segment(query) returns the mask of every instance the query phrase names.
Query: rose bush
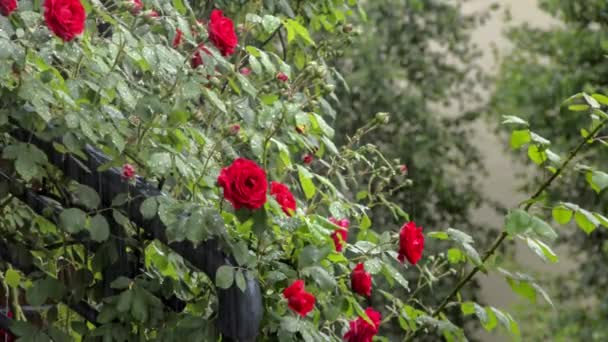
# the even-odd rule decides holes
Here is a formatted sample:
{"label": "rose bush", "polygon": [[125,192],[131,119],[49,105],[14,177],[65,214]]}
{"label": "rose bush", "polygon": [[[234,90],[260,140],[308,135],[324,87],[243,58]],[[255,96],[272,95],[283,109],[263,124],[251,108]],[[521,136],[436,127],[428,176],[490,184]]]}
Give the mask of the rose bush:
{"label": "rose bush", "polygon": [[[534,251],[549,261],[556,258],[548,243],[557,233],[531,210],[541,203],[541,196],[584,146],[604,128],[599,106],[580,146],[566,158],[551,158],[553,174],[521,208],[510,211],[502,235],[480,256],[473,237],[453,228],[437,227],[422,231],[398,203],[390,202],[388,195],[413,183],[402,166],[362,141],[366,134],[390,123],[390,114],[381,112],[349,136],[345,145],[336,147],[331,122],[336,119],[336,86],[343,86],[343,76],[330,65],[337,47],[346,46],[356,31],[348,28],[350,17],[363,11],[355,1],[281,2],[281,7],[259,2],[151,3],[128,2],[106,7],[96,2],[83,4],[76,0],[45,0],[44,10],[16,10],[0,32],[0,126],[3,131],[1,175],[4,215],[0,247],[15,248],[32,261],[17,272],[3,258],[4,281],[31,305],[43,305],[45,324],[13,322],[10,330],[22,338],[147,340],[174,341],[189,338],[198,341],[233,339],[332,341],[386,341],[382,330],[397,326],[400,340],[439,335],[448,340],[465,340],[464,331],[451,321],[474,313],[489,331],[500,324],[517,339],[518,326],[511,316],[494,307],[462,300],[460,292],[479,270],[502,272],[516,291],[544,295],[541,287],[530,277],[495,267],[490,258],[507,237],[525,239]],[[442,281],[453,285],[453,291],[431,307],[420,293]],[[530,131],[525,121],[511,116],[505,122],[516,125],[524,145],[547,141]],[[380,234],[367,213],[380,206],[390,213]],[[122,183],[106,184],[92,176],[109,171]],[[576,207],[577,221],[589,225],[594,214]],[[252,320],[230,323],[228,306]],[[238,306],[256,295],[261,297],[249,307]],[[33,208],[25,205],[30,198],[44,198]],[[424,248],[430,244],[445,252],[430,254]],[[574,206],[559,204],[560,211],[574,213]],[[104,197],[110,189],[120,193],[109,200]],[[248,337],[241,334],[251,323],[255,325]],[[62,40],[51,38],[43,22]],[[301,155],[314,155],[314,163],[303,160]],[[72,168],[81,168],[85,174],[75,177]],[[205,257],[220,250],[218,260]]]}

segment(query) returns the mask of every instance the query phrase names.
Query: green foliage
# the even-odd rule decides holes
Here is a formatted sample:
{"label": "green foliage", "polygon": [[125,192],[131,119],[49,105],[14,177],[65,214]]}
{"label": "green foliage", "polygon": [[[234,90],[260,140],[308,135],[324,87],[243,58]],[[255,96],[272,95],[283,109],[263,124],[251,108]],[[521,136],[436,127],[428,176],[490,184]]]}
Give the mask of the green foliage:
{"label": "green foliage", "polygon": [[[231,1],[193,2],[178,0],[150,4],[138,15],[126,4],[85,3],[89,17],[84,35],[68,43],[49,35],[38,7],[24,1],[10,19],[0,18],[0,128],[2,132],[3,217],[1,242],[12,248],[23,274],[3,259],[4,281],[34,306],[50,303],[42,326],[16,322],[13,332],[26,340],[105,340],[208,341],[229,339],[215,330],[223,294],[247,290],[252,279],[261,286],[264,315],[258,340],[342,341],[352,319],[373,325],[373,315],[366,312],[369,303],[383,315],[377,340],[439,335],[449,341],[464,340],[463,317],[474,313],[488,331],[500,325],[517,340],[521,332],[510,314],[472,302],[465,288],[477,272],[501,271],[514,291],[533,301],[546,294],[530,276],[502,270],[489,260],[507,237],[524,239],[539,256],[553,263],[558,258],[545,241],[556,239],[556,232],[533,211],[554,179],[563,172],[582,147],[564,158],[547,148],[554,145],[521,119],[508,116],[505,121],[518,127],[511,146],[527,148],[531,159],[555,174],[530,197],[522,209],[511,209],[500,237],[482,254],[476,248],[487,243],[476,235],[453,228],[428,233],[422,259],[415,266],[397,260],[417,247],[399,228],[413,215],[426,226],[459,227],[469,222],[467,212],[479,202],[471,176],[460,189],[453,172],[473,173],[479,161],[460,124],[476,115],[446,119],[427,115],[432,101],[447,99],[472,81],[470,69],[449,67],[449,55],[468,65],[475,57],[466,37],[478,18],[462,16],[458,7],[437,1],[365,2],[366,10],[356,1]],[[140,177],[132,177],[124,169],[119,184],[79,185],[96,170],[76,178],[61,167],[64,159],[48,158],[44,150],[49,148],[87,169],[91,146],[109,156],[100,171],[131,165]],[[233,195],[244,198],[262,177],[247,177],[244,169],[227,181],[227,166],[239,157],[255,161],[269,182],[282,182],[292,194],[263,193],[265,203],[240,205]],[[235,21],[239,42],[234,55],[216,50],[207,21],[215,6]],[[605,123],[604,97],[582,95],[570,101],[583,101],[593,115],[579,147],[594,142]],[[312,311],[298,319],[282,292],[297,279],[305,281],[305,291],[316,298]],[[607,221],[604,215],[556,200],[548,205],[560,208],[560,222],[567,221],[562,209],[570,210],[577,224],[588,233]],[[180,246],[198,246],[213,239],[212,249],[226,253],[214,274],[192,256],[180,255]],[[349,52],[343,65],[352,64],[356,72],[330,66],[354,41],[366,21],[387,23],[358,41],[369,46]],[[349,275],[359,262],[373,278],[373,299],[354,294]],[[24,207],[25,193],[49,200],[40,217]],[[67,310],[77,305],[90,306],[98,314],[95,326]],[[156,185],[162,195],[145,198],[131,190],[145,180],[148,186]],[[605,184],[600,169],[587,168],[593,188],[600,193]],[[427,48],[432,41],[448,46],[448,57]],[[348,229],[348,238],[338,237],[344,248],[339,252],[334,239],[338,229]],[[159,242],[135,223],[149,221]],[[335,88],[351,89],[344,107]],[[111,200],[103,196],[108,185],[121,192]],[[418,17],[431,20],[439,29],[429,31]],[[337,227],[330,218],[349,220],[350,227]],[[400,153],[407,153],[408,171],[400,166]],[[15,129],[29,131],[27,139],[16,137]],[[181,44],[172,44],[178,29],[183,35]],[[336,146],[334,124],[343,132]],[[186,306],[178,310],[169,302],[177,300]],[[359,104],[357,96],[377,100]],[[313,163],[303,162],[303,155],[313,156]],[[111,30],[99,32],[103,20]],[[380,54],[383,63],[369,63]],[[195,257],[210,251],[198,248]]]}

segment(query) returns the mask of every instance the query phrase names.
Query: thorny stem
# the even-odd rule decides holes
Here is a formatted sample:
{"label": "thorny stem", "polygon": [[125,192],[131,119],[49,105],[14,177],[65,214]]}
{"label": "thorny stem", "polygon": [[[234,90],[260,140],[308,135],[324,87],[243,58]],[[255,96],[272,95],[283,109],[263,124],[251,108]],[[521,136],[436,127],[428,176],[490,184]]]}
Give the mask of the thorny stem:
{"label": "thorny stem", "polygon": [[[567,158],[551,177],[545,181],[529,199],[524,207],[525,212],[529,210],[533,204],[533,203],[560,175],[574,158],[591,139],[603,128],[607,121],[604,120],[590,133],[588,137],[584,138],[575,149],[570,152]],[[432,314],[432,317],[437,317],[445,308],[448,303],[481,269],[486,261],[492,256],[508,235],[507,231],[503,231],[494,242],[484,255],[481,264],[473,268],[456,286],[443,300],[437,308]]]}

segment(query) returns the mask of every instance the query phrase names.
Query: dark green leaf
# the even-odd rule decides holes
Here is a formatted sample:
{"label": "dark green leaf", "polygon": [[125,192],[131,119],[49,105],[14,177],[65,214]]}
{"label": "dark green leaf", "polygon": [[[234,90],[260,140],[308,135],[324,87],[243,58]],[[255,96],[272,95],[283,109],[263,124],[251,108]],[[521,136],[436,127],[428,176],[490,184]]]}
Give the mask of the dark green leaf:
{"label": "dark green leaf", "polygon": [[82,210],[75,208],[70,208],[62,211],[59,217],[60,225],[63,229],[70,233],[77,233],[85,229],[86,219],[86,214]]}
{"label": "dark green leaf", "polygon": [[98,214],[91,218],[90,223],[90,230],[89,230],[91,237],[94,241],[101,242],[107,240],[110,234],[109,224],[104,216],[100,214]]}
{"label": "dark green leaf", "polygon": [[231,287],[234,282],[234,268],[231,266],[224,265],[219,267],[216,273],[215,280],[215,285],[222,289],[227,289]]}

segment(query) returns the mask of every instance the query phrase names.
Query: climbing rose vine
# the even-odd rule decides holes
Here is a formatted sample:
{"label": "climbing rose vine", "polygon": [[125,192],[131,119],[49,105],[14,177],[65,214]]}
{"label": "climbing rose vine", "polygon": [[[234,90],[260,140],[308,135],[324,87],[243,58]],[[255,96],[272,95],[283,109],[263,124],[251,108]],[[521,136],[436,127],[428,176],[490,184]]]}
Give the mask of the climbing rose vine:
{"label": "climbing rose vine", "polygon": [[[608,221],[601,213],[592,213],[569,202],[551,203],[543,193],[585,147],[591,147],[603,128],[605,96],[582,94],[569,99],[577,109],[590,109],[592,121],[577,149],[561,156],[521,118],[507,117],[505,123],[516,126],[510,144],[519,147],[530,145],[526,154],[553,174],[522,207],[508,212],[505,228],[484,254],[478,253],[475,238],[456,228],[417,226],[406,204],[391,201],[396,191],[407,193],[416,176],[401,160],[388,160],[366,135],[391,121],[388,113],[359,113],[363,125],[354,132],[342,132],[344,145],[337,145],[333,123],[343,119],[336,110],[342,105],[336,90],[350,89],[337,64],[361,32],[356,23],[366,10],[356,1],[153,1],[129,0],[108,4],[104,1],[44,0],[39,9],[24,1],[0,0],[0,129],[3,133],[0,192],[3,214],[0,226],[0,269],[11,304],[40,308],[43,325],[32,322],[18,310],[5,328],[24,340],[99,340],[214,341],[221,340],[338,341],[359,342],[443,338],[449,341],[465,340],[464,330],[452,323],[474,313],[488,330],[500,324],[517,337],[519,328],[512,317],[496,308],[466,301],[465,285],[478,271],[499,271],[516,290],[526,289],[527,298],[546,297],[534,279],[487,262],[506,238],[519,237],[547,262],[558,260],[547,241],[558,235],[537,213],[551,205],[557,222],[576,221],[587,233]],[[575,168],[600,192],[605,176],[590,164]],[[436,285],[453,287],[445,297],[437,298]]]}

